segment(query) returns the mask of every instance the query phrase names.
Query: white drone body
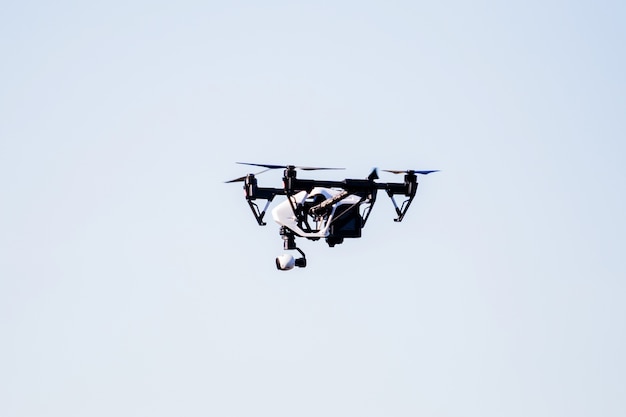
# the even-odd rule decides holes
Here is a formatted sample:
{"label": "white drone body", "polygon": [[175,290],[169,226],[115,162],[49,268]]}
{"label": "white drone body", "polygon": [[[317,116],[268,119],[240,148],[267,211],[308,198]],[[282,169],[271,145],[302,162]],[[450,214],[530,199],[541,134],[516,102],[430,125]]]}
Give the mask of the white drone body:
{"label": "white drone body", "polygon": [[[360,237],[364,222],[360,210],[360,205],[365,203],[363,198],[353,195],[345,195],[346,191],[322,187],[315,187],[311,192],[301,191],[276,206],[272,211],[273,220],[280,225],[283,237],[290,235],[289,230],[293,235],[313,240],[324,238],[331,247],[343,242],[344,237]],[[306,266],[306,258],[295,259],[291,254],[284,254],[276,258],[276,265],[278,269],[284,271],[292,269],[296,266]],[[289,244],[288,236],[285,240],[285,249],[293,248],[301,252],[298,248]],[[372,203],[366,203],[364,208],[368,211]],[[313,210],[321,204],[326,206],[321,209]]]}
{"label": "white drone body", "polygon": [[[276,223],[291,230],[298,236],[313,239],[325,238],[329,236],[329,232],[335,218],[336,214],[346,212],[340,208],[355,207],[361,203],[361,198],[354,195],[349,195],[331,206],[330,210],[326,214],[317,216],[310,216],[315,225],[312,231],[307,232],[301,228],[301,219],[295,215],[290,202],[286,200],[275,207],[272,211],[272,217]],[[332,189],[328,188],[316,187],[309,193],[302,191],[291,197],[293,202],[296,207],[303,207],[307,204],[315,204],[316,201],[327,201],[341,194],[340,190]]]}

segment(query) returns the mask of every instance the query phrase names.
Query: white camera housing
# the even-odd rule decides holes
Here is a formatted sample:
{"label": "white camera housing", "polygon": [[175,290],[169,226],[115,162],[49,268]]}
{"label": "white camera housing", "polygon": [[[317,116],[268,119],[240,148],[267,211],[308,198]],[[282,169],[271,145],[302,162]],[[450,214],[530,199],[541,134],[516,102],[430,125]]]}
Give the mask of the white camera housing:
{"label": "white camera housing", "polygon": [[285,271],[293,269],[296,263],[294,257],[288,254],[283,254],[277,257],[276,258],[276,265],[277,269]]}

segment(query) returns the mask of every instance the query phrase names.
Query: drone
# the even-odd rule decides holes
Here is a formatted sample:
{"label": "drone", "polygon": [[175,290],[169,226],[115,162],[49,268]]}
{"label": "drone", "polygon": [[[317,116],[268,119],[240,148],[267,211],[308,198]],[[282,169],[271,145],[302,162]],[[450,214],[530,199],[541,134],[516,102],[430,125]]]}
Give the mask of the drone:
{"label": "drone", "polygon": [[[384,190],[393,204],[397,216],[393,221],[401,223],[416,195],[418,184],[416,175],[426,175],[440,170],[382,170],[394,174],[404,174],[404,182],[376,182],[379,178],[376,167],[365,179],[345,179],[338,181],[303,179],[297,178],[297,171],[340,170],[345,168],[333,168],[264,164],[237,162],[239,164],[266,168],[262,171],[253,173],[225,182],[230,183],[242,182],[246,200],[259,226],[265,226],[264,218],[268,208],[276,196],[285,196],[285,200],[276,206],[271,212],[273,220],[280,226],[279,233],[283,241],[284,250],[296,250],[302,256],[298,258],[288,254],[279,255],[275,261],[278,270],[287,271],[295,267],[304,268],[307,264],[306,255],[296,244],[296,237],[304,238],[314,241],[322,239],[331,247],[343,243],[345,238],[361,238],[363,229],[375,204],[378,190]],[[284,169],[282,181],[283,185],[279,188],[267,188],[258,186],[257,175],[273,169]],[[259,209],[258,200],[265,202],[264,208]],[[400,205],[396,201],[396,197],[404,198]]]}

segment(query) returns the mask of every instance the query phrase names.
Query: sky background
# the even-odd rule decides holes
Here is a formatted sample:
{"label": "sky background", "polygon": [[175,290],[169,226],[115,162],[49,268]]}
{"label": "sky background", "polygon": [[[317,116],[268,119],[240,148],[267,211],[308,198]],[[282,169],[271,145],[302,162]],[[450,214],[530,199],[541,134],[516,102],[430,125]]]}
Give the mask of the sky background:
{"label": "sky background", "polygon": [[[124,1],[84,2],[5,1],[0,18],[0,415],[8,417],[87,416],[432,416],[436,417],[569,416],[626,416],[626,222],[625,217],[626,5],[619,1],[265,2]],[[319,173],[319,178],[365,178],[372,169],[442,169],[421,179],[418,196],[402,223],[395,223],[392,203],[382,193],[361,238],[329,249],[324,242],[298,241],[308,258],[308,268],[277,272],[273,258],[284,252],[277,226],[257,227],[239,185],[223,183],[257,169],[236,165],[235,161],[346,167],[345,171]],[[281,171],[260,175],[260,185],[279,186]],[[385,182],[402,178],[380,173]]]}

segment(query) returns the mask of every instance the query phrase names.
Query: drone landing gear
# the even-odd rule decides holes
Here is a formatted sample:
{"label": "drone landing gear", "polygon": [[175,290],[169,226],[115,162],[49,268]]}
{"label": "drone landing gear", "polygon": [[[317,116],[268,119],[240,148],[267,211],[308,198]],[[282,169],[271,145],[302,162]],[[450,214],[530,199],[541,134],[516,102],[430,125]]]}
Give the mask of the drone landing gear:
{"label": "drone landing gear", "polygon": [[296,250],[303,256],[300,258],[294,259],[290,256],[286,257],[293,259],[293,264],[286,259],[288,258],[283,258],[288,262],[281,262],[281,257],[277,258],[276,262],[277,268],[281,270],[285,270],[292,269],[294,266],[303,268],[307,265],[305,253],[301,249],[296,246],[295,240],[295,236],[294,232],[287,228],[283,226],[280,230],[280,234],[283,240],[285,250]]}

